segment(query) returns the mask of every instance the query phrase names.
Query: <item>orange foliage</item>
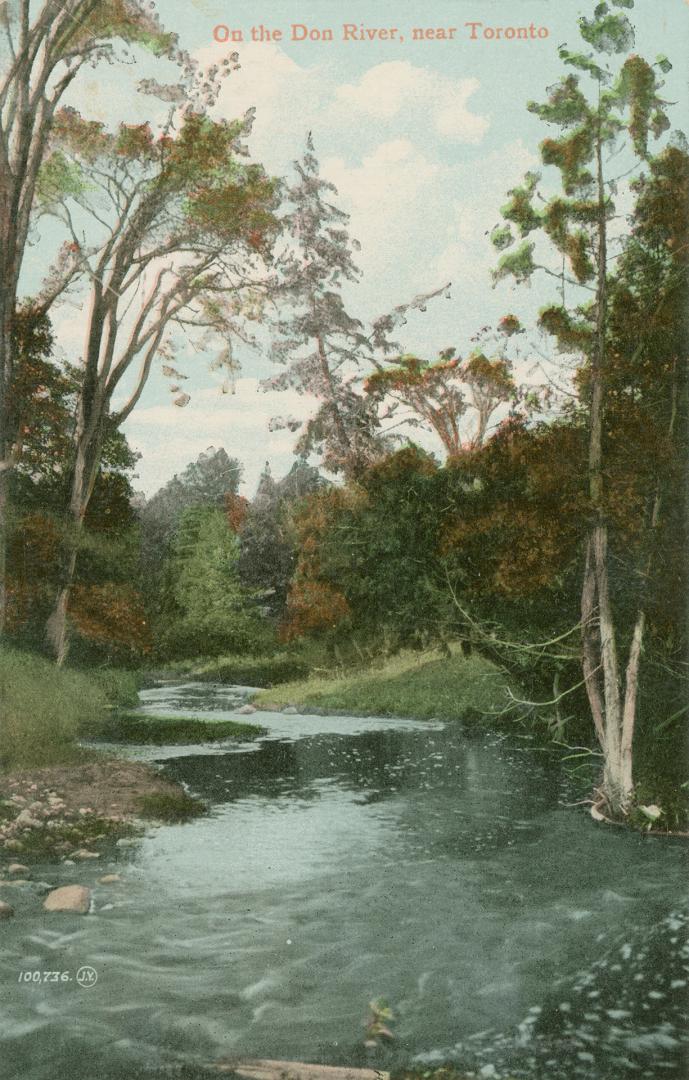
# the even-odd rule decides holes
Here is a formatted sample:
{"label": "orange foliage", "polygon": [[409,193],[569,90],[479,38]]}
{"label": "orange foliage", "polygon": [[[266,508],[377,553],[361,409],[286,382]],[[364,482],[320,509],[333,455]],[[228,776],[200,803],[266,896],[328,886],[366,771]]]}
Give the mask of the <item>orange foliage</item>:
{"label": "orange foliage", "polygon": [[226,492],[224,496],[225,511],[228,524],[233,533],[237,534],[239,533],[246,518],[249,506],[248,500],[242,496],[231,492]]}
{"label": "orange foliage", "polygon": [[280,638],[285,642],[305,635],[335,629],[350,613],[349,606],[343,594],[327,583],[321,581],[301,580],[293,584],[288,597],[286,615],[280,630]]}
{"label": "orange foliage", "polygon": [[103,585],[76,585],[72,592],[69,614],[74,627],[82,637],[96,644],[107,645],[137,653],[150,651],[151,644],[149,631],[140,594],[130,586],[114,583],[107,583]]}

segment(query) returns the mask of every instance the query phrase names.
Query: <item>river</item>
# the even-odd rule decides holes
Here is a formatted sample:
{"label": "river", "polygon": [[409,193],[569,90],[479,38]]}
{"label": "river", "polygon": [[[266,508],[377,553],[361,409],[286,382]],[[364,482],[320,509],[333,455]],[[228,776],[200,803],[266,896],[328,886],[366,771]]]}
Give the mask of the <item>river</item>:
{"label": "river", "polygon": [[[260,713],[254,718],[269,730],[256,743],[126,749],[129,756],[154,762],[209,803],[209,814],[190,823],[152,828],[136,845],[114,847],[97,863],[73,868],[44,864],[32,876],[55,885],[76,880],[94,886],[94,909],[89,916],[45,915],[36,904],[0,926],[0,960],[3,967],[0,1075],[15,1080],[100,1080],[173,1061],[201,1062],[236,1056],[274,1057],[347,1064],[462,1061],[482,1076],[597,1080],[686,1076],[688,976],[686,846],[680,842],[595,825],[585,811],[566,806],[577,794],[558,757],[528,741],[433,722]],[[248,690],[188,683],[144,691],[141,706],[149,713],[230,716]],[[380,1052],[362,1048],[368,1002],[383,997],[391,1004],[395,1042]],[[74,970],[86,964],[98,972],[96,985],[18,983],[20,970]],[[98,875],[120,873],[119,885],[96,885]]]}

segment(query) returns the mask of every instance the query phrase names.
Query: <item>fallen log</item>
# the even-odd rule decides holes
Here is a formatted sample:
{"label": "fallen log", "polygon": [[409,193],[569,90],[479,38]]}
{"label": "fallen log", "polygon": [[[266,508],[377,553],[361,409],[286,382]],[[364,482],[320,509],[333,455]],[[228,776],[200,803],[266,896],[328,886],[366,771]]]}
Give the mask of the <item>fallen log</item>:
{"label": "fallen log", "polygon": [[211,1067],[222,1073],[232,1073],[246,1080],[390,1080],[390,1074],[384,1071],[367,1068],[354,1068],[313,1064],[294,1061],[257,1059],[238,1061],[227,1061],[214,1063]]}

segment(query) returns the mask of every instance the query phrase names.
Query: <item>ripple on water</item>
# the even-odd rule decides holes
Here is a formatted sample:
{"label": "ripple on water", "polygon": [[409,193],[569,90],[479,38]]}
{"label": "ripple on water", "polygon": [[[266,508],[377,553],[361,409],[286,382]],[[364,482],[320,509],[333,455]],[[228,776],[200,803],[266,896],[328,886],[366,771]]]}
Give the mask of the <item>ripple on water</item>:
{"label": "ripple on water", "polygon": [[[95,915],[46,921],[38,902],[3,927],[0,956],[6,971],[95,965],[100,979],[92,990],[12,985],[1,1022],[18,1077],[87,1080],[119,1062],[129,1080],[133,1069],[181,1054],[208,1059],[231,1053],[362,1064],[363,1021],[372,997],[388,996],[396,1013],[395,1059],[438,1060],[449,1055],[501,1074],[557,1080],[615,1080],[652,1071],[667,1077],[680,1066],[686,1029],[686,958],[681,955],[687,919],[678,901],[685,896],[685,858],[680,846],[596,828],[583,813],[561,808],[567,785],[551,756],[517,751],[501,737],[463,736],[457,727],[375,718],[322,717],[260,713],[256,719],[270,730],[264,739],[237,747],[134,748],[132,755],[163,761],[165,770],[208,801],[211,813],[187,825],[161,828],[133,848],[117,849],[110,868],[126,870],[117,898],[101,889]],[[143,694],[148,711],[231,715],[245,691],[189,684]],[[40,878],[93,882],[102,869],[41,867]]]}

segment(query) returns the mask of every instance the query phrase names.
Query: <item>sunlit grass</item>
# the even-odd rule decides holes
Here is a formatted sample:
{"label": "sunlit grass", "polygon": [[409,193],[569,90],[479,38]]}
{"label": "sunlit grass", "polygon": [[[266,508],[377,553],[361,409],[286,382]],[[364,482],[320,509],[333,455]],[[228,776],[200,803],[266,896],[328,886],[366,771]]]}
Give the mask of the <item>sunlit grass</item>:
{"label": "sunlit grass", "polygon": [[449,658],[439,657],[437,652],[404,652],[376,666],[331,676],[318,676],[285,684],[259,693],[254,700],[258,707],[300,705],[361,715],[390,715],[422,718],[459,719],[470,711],[490,713],[499,709],[506,701],[506,682],[503,676],[490,662],[476,655],[465,657],[456,647]]}

